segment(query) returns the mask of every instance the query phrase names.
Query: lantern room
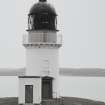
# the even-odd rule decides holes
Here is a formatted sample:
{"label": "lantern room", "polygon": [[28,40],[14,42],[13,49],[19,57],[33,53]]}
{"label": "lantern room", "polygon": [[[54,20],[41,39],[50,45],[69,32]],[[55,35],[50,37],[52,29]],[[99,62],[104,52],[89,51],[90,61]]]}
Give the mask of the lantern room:
{"label": "lantern room", "polygon": [[55,10],[50,4],[45,1],[47,0],[38,0],[40,1],[32,6],[28,15],[28,31],[34,30],[38,31],[36,30],[43,30],[56,31],[57,29],[57,15]]}

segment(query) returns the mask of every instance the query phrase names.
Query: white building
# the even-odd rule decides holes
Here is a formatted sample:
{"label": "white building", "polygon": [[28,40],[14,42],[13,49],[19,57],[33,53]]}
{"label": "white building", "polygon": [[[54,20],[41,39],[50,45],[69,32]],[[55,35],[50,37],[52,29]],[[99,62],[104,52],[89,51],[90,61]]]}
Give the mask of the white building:
{"label": "white building", "polygon": [[26,49],[26,72],[25,76],[19,76],[19,104],[40,104],[42,100],[42,99],[46,99],[59,98],[59,55],[59,49],[61,46],[62,45],[61,40],[61,36],[57,34],[57,15],[55,9],[49,4],[48,4],[46,0],[39,0],[39,2],[34,4],[30,10],[29,14],[28,15],[28,28],[27,32],[28,34],[23,36],[23,44]]}

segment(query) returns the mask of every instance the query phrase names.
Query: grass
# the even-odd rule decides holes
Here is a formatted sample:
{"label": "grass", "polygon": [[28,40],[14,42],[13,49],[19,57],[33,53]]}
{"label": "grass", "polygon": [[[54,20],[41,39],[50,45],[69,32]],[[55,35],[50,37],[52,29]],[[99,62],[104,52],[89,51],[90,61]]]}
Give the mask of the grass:
{"label": "grass", "polygon": [[[71,97],[62,97],[64,98],[60,99],[60,102],[57,102],[56,99],[52,101],[53,100],[48,100],[43,102],[42,105],[105,105],[105,103],[104,102],[100,102],[86,99]],[[16,97],[12,97],[8,98],[9,97],[5,98],[0,98],[0,105],[18,105],[18,98]]]}
{"label": "grass", "polygon": [[18,98],[14,97],[9,97],[11,98],[6,97],[8,98],[0,98],[0,105],[18,105]]}

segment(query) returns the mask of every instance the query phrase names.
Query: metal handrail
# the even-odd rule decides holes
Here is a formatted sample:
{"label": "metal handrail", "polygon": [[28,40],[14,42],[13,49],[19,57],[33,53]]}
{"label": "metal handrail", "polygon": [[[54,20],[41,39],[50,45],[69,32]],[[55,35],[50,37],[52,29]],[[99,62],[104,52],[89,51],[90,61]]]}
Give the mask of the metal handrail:
{"label": "metal handrail", "polygon": [[23,44],[62,44],[62,35],[58,34],[60,35],[53,35],[55,36],[50,35],[40,34],[36,35],[38,34],[34,35],[25,34],[24,36],[23,34]]}

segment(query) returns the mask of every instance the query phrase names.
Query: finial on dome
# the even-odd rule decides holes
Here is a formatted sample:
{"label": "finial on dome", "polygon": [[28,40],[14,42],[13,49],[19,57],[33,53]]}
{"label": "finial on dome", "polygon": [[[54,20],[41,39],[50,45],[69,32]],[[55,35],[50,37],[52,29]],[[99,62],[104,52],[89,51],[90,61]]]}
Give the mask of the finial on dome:
{"label": "finial on dome", "polygon": [[46,2],[48,0],[38,0],[41,2]]}

